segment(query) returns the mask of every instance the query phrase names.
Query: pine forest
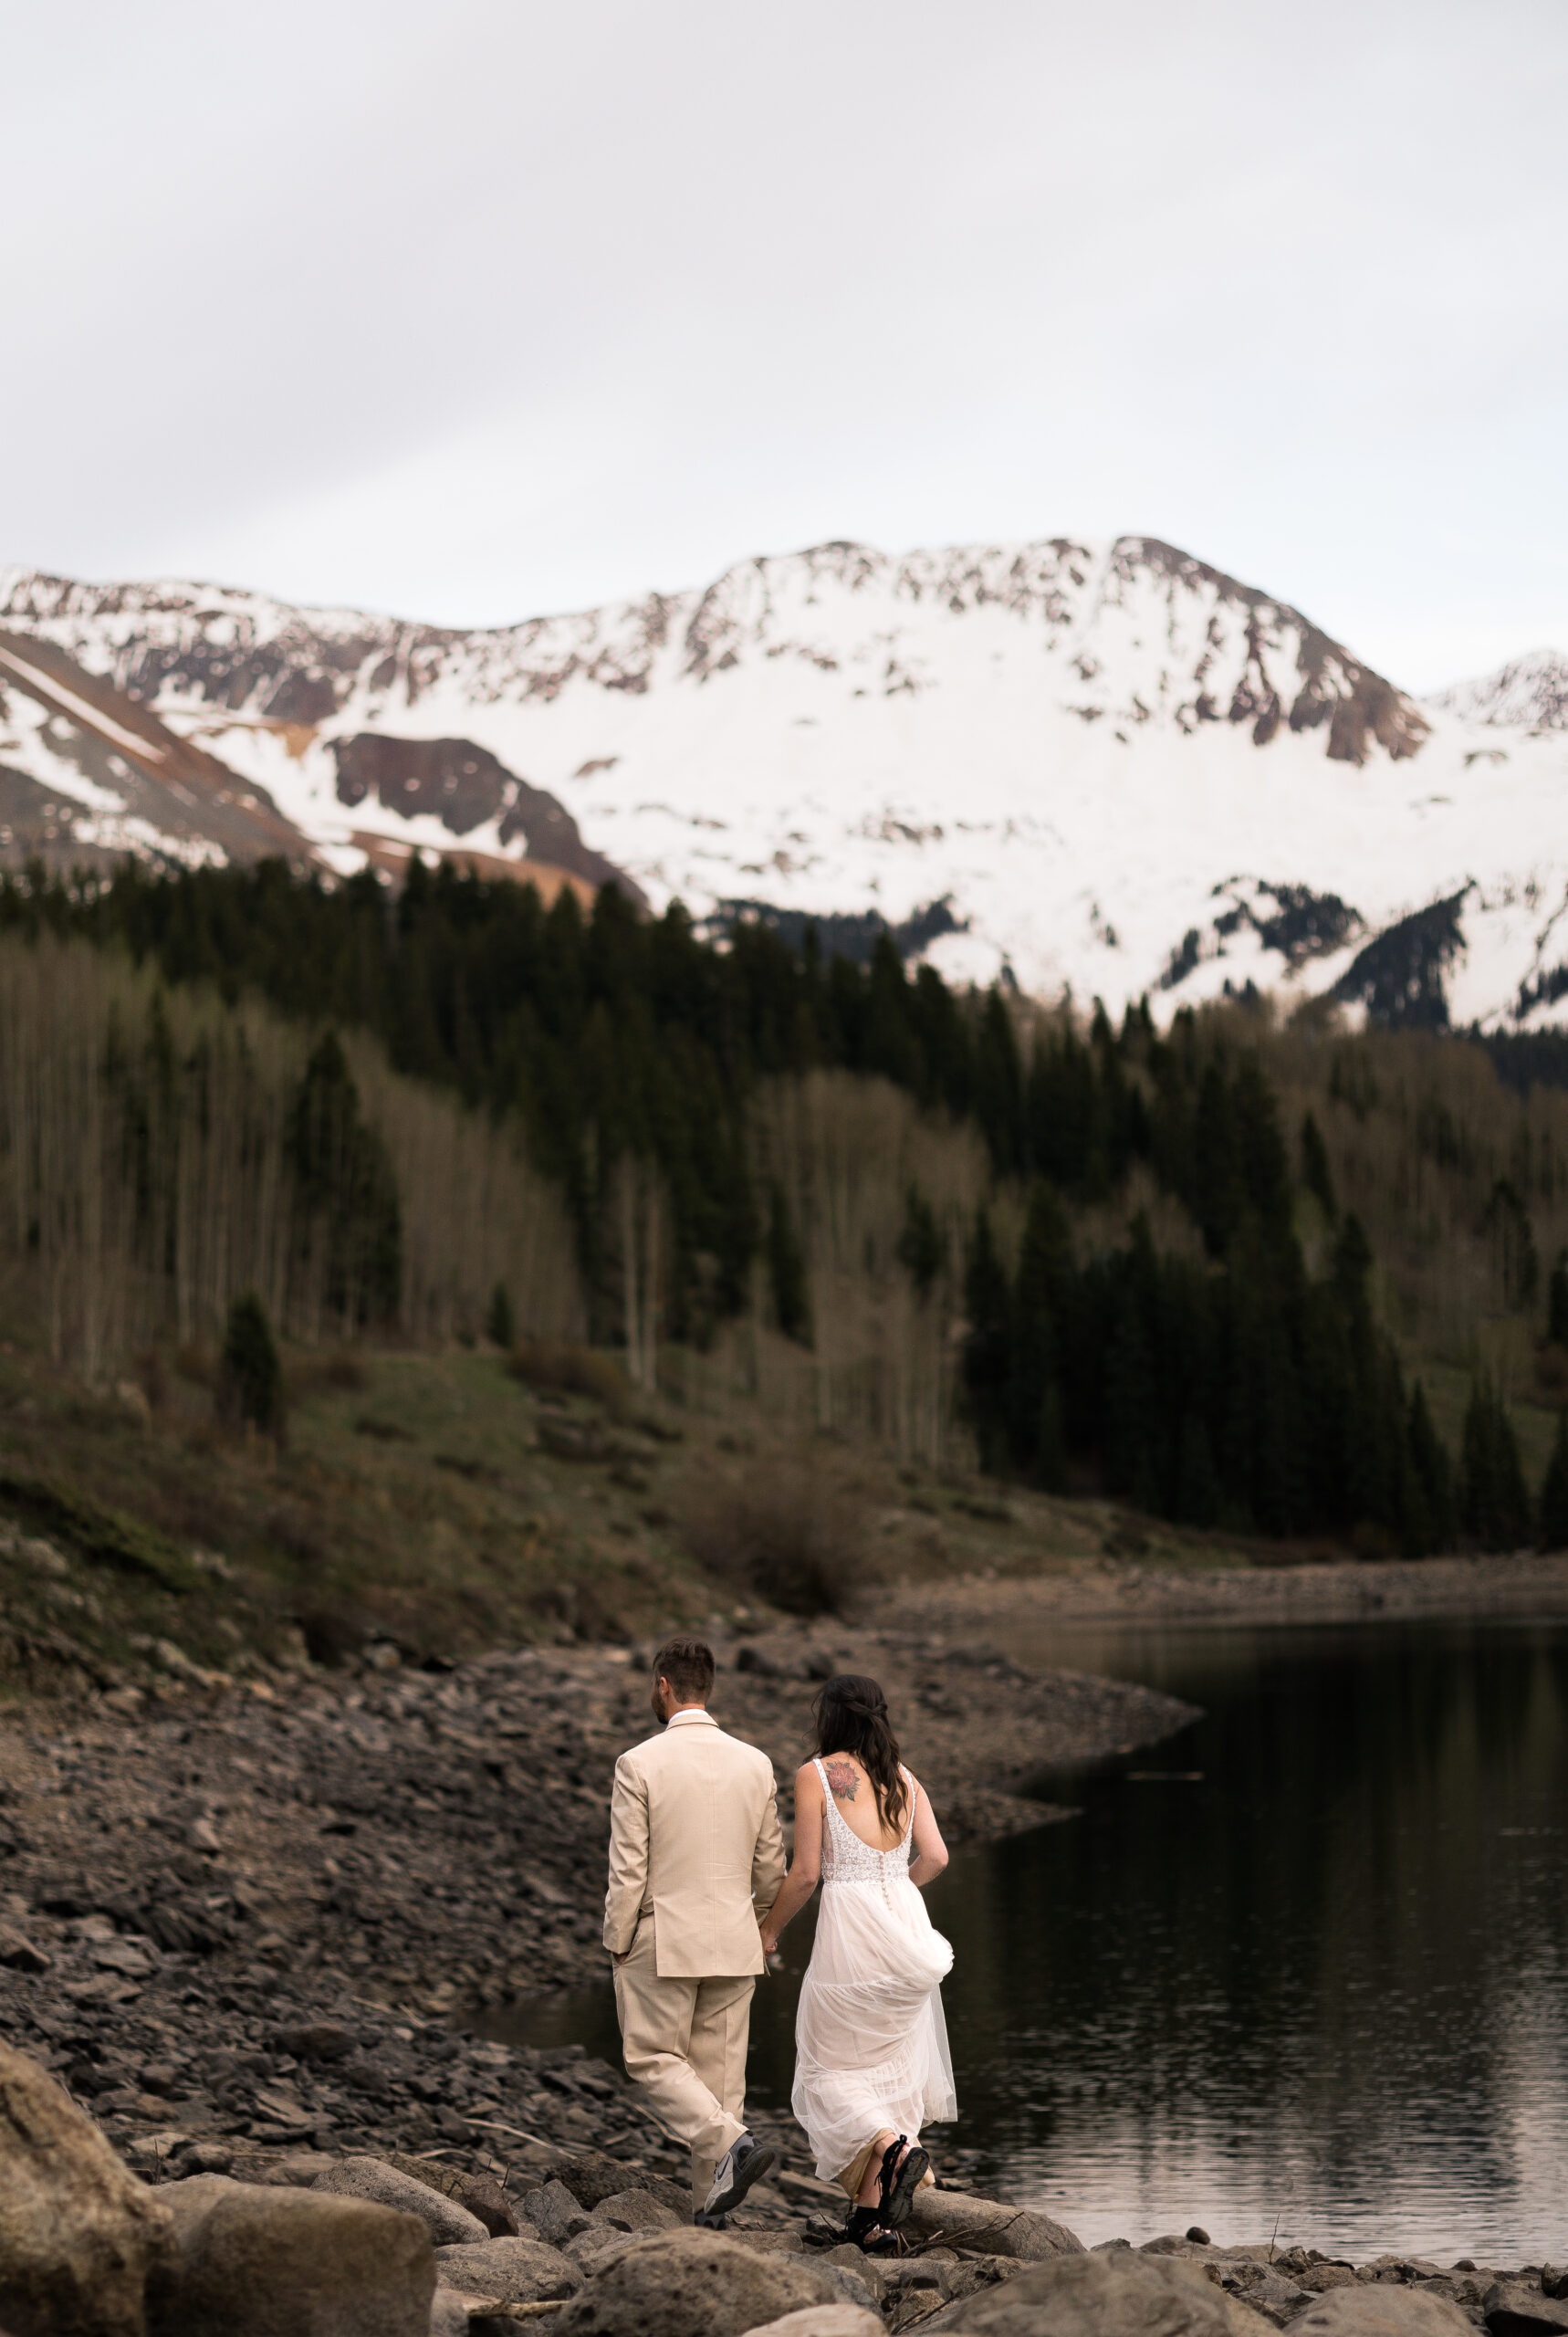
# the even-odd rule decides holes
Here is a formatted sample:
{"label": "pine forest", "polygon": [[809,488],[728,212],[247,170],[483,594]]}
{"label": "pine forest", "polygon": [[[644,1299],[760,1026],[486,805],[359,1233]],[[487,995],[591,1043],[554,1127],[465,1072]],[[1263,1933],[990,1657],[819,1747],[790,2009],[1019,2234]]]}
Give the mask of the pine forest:
{"label": "pine forest", "polygon": [[1189,1527],[1400,1555],[1568,1542],[1568,1098],[1556,1053],[1416,1032],[1352,1031],[1322,1011],[1281,1024],[1264,1001],[1155,1020],[955,990],[882,939],[863,964],[750,924],[710,942],[680,909],[643,918],[610,886],[593,907],[414,864],[401,892],[368,874],[331,886],[277,865],[60,882],[36,873],[0,881],[0,1268],[9,1339],[94,1382],[147,1349],[219,1348],[240,1299],[294,1346],[465,1342],[612,1353],[630,1386],[707,1410],[745,1402],[794,1431],[866,1441],[927,1468],[951,1462],[1064,1495],[1096,1494]]}

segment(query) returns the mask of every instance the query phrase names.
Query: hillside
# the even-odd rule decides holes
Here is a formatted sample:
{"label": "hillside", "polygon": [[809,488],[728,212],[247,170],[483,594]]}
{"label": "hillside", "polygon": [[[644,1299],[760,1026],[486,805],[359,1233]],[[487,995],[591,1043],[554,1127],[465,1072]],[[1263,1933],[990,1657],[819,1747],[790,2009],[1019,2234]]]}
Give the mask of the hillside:
{"label": "hillside", "polygon": [[[865,931],[883,921],[951,979],[988,980],[1006,969],[1026,990],[1103,997],[1113,1011],[1148,990],[1160,1012],[1255,985],[1298,996],[1333,991],[1379,1022],[1538,1027],[1568,1011],[1552,993],[1568,868],[1556,811],[1568,769],[1568,738],[1510,695],[1420,707],[1299,612],[1167,545],[1132,536],[1099,544],[1060,540],[890,555],[845,542],[737,565],[707,587],[483,633],[459,633],[343,611],[301,611],[240,591],[183,583],[89,586],[15,571],[0,578],[0,622],[70,656],[246,775],[339,867],[420,847],[516,861],[533,846],[519,790],[544,791],[606,866],[624,870],[656,908],[677,896],[706,918],[836,917]],[[44,778],[15,746],[1,758]]]}

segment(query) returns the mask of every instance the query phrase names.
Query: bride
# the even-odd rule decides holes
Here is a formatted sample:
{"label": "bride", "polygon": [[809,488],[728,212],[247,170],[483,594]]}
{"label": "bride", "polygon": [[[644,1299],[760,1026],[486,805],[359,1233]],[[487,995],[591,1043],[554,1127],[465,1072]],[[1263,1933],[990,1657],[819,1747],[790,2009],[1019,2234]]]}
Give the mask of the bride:
{"label": "bride", "polygon": [[828,1682],[816,1700],[817,1754],[797,1773],[794,1858],[786,1882],[761,1926],[764,1949],[771,1955],[780,1934],[822,1879],[824,1888],[813,1947],[799,2000],[793,2111],[811,2142],[819,2176],[840,2183],[853,2203],[845,2235],[873,2252],[893,2248],[920,2185],[932,2179],[919,2136],[923,2122],[953,2119],[957,2109],[939,1986],[953,1963],[951,1947],[931,1924],[918,1890],[943,1871],[948,1857],[925,1792],[901,1764],[881,1687],[869,1678],[846,1674]]}

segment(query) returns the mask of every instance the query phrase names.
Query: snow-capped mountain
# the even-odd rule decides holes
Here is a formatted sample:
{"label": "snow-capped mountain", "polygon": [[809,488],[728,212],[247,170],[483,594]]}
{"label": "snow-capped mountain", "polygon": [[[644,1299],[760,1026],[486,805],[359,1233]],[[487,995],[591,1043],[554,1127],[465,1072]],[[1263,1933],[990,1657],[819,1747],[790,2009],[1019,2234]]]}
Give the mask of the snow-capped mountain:
{"label": "snow-capped mountain", "polygon": [[[709,587],[487,632],[449,632],[347,612],[300,611],[242,592],[185,584],[93,586],[0,573],[0,625],[64,654],[242,774],[336,866],[416,846],[515,862],[532,849],[523,802],[552,798],[595,864],[624,869],[656,907],[678,895],[700,916],[879,917],[952,978],[988,980],[1007,969],[1026,990],[1122,1003],[1148,990],[1163,1011],[1253,982],[1299,996],[1332,990],[1382,1017],[1537,1022],[1556,1013],[1552,977],[1568,955],[1568,734],[1408,697],[1293,609],[1155,540],[1124,537],[888,555],[847,542],[735,566]],[[19,754],[0,728],[0,765]]]}
{"label": "snow-capped mountain", "polygon": [[1543,647],[1505,665],[1490,675],[1454,686],[1430,698],[1433,707],[1469,721],[1531,730],[1568,730],[1568,657],[1552,649]]}

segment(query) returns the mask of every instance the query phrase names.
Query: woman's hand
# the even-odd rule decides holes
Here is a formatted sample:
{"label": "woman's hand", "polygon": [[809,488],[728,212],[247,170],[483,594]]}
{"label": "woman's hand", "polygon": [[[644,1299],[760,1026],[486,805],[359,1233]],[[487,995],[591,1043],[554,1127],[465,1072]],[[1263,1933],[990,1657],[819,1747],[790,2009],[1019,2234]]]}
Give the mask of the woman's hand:
{"label": "woman's hand", "polygon": [[778,1953],[779,1938],[778,1933],[768,1926],[761,1926],[760,1936],[762,1949],[765,1958],[770,1958]]}

